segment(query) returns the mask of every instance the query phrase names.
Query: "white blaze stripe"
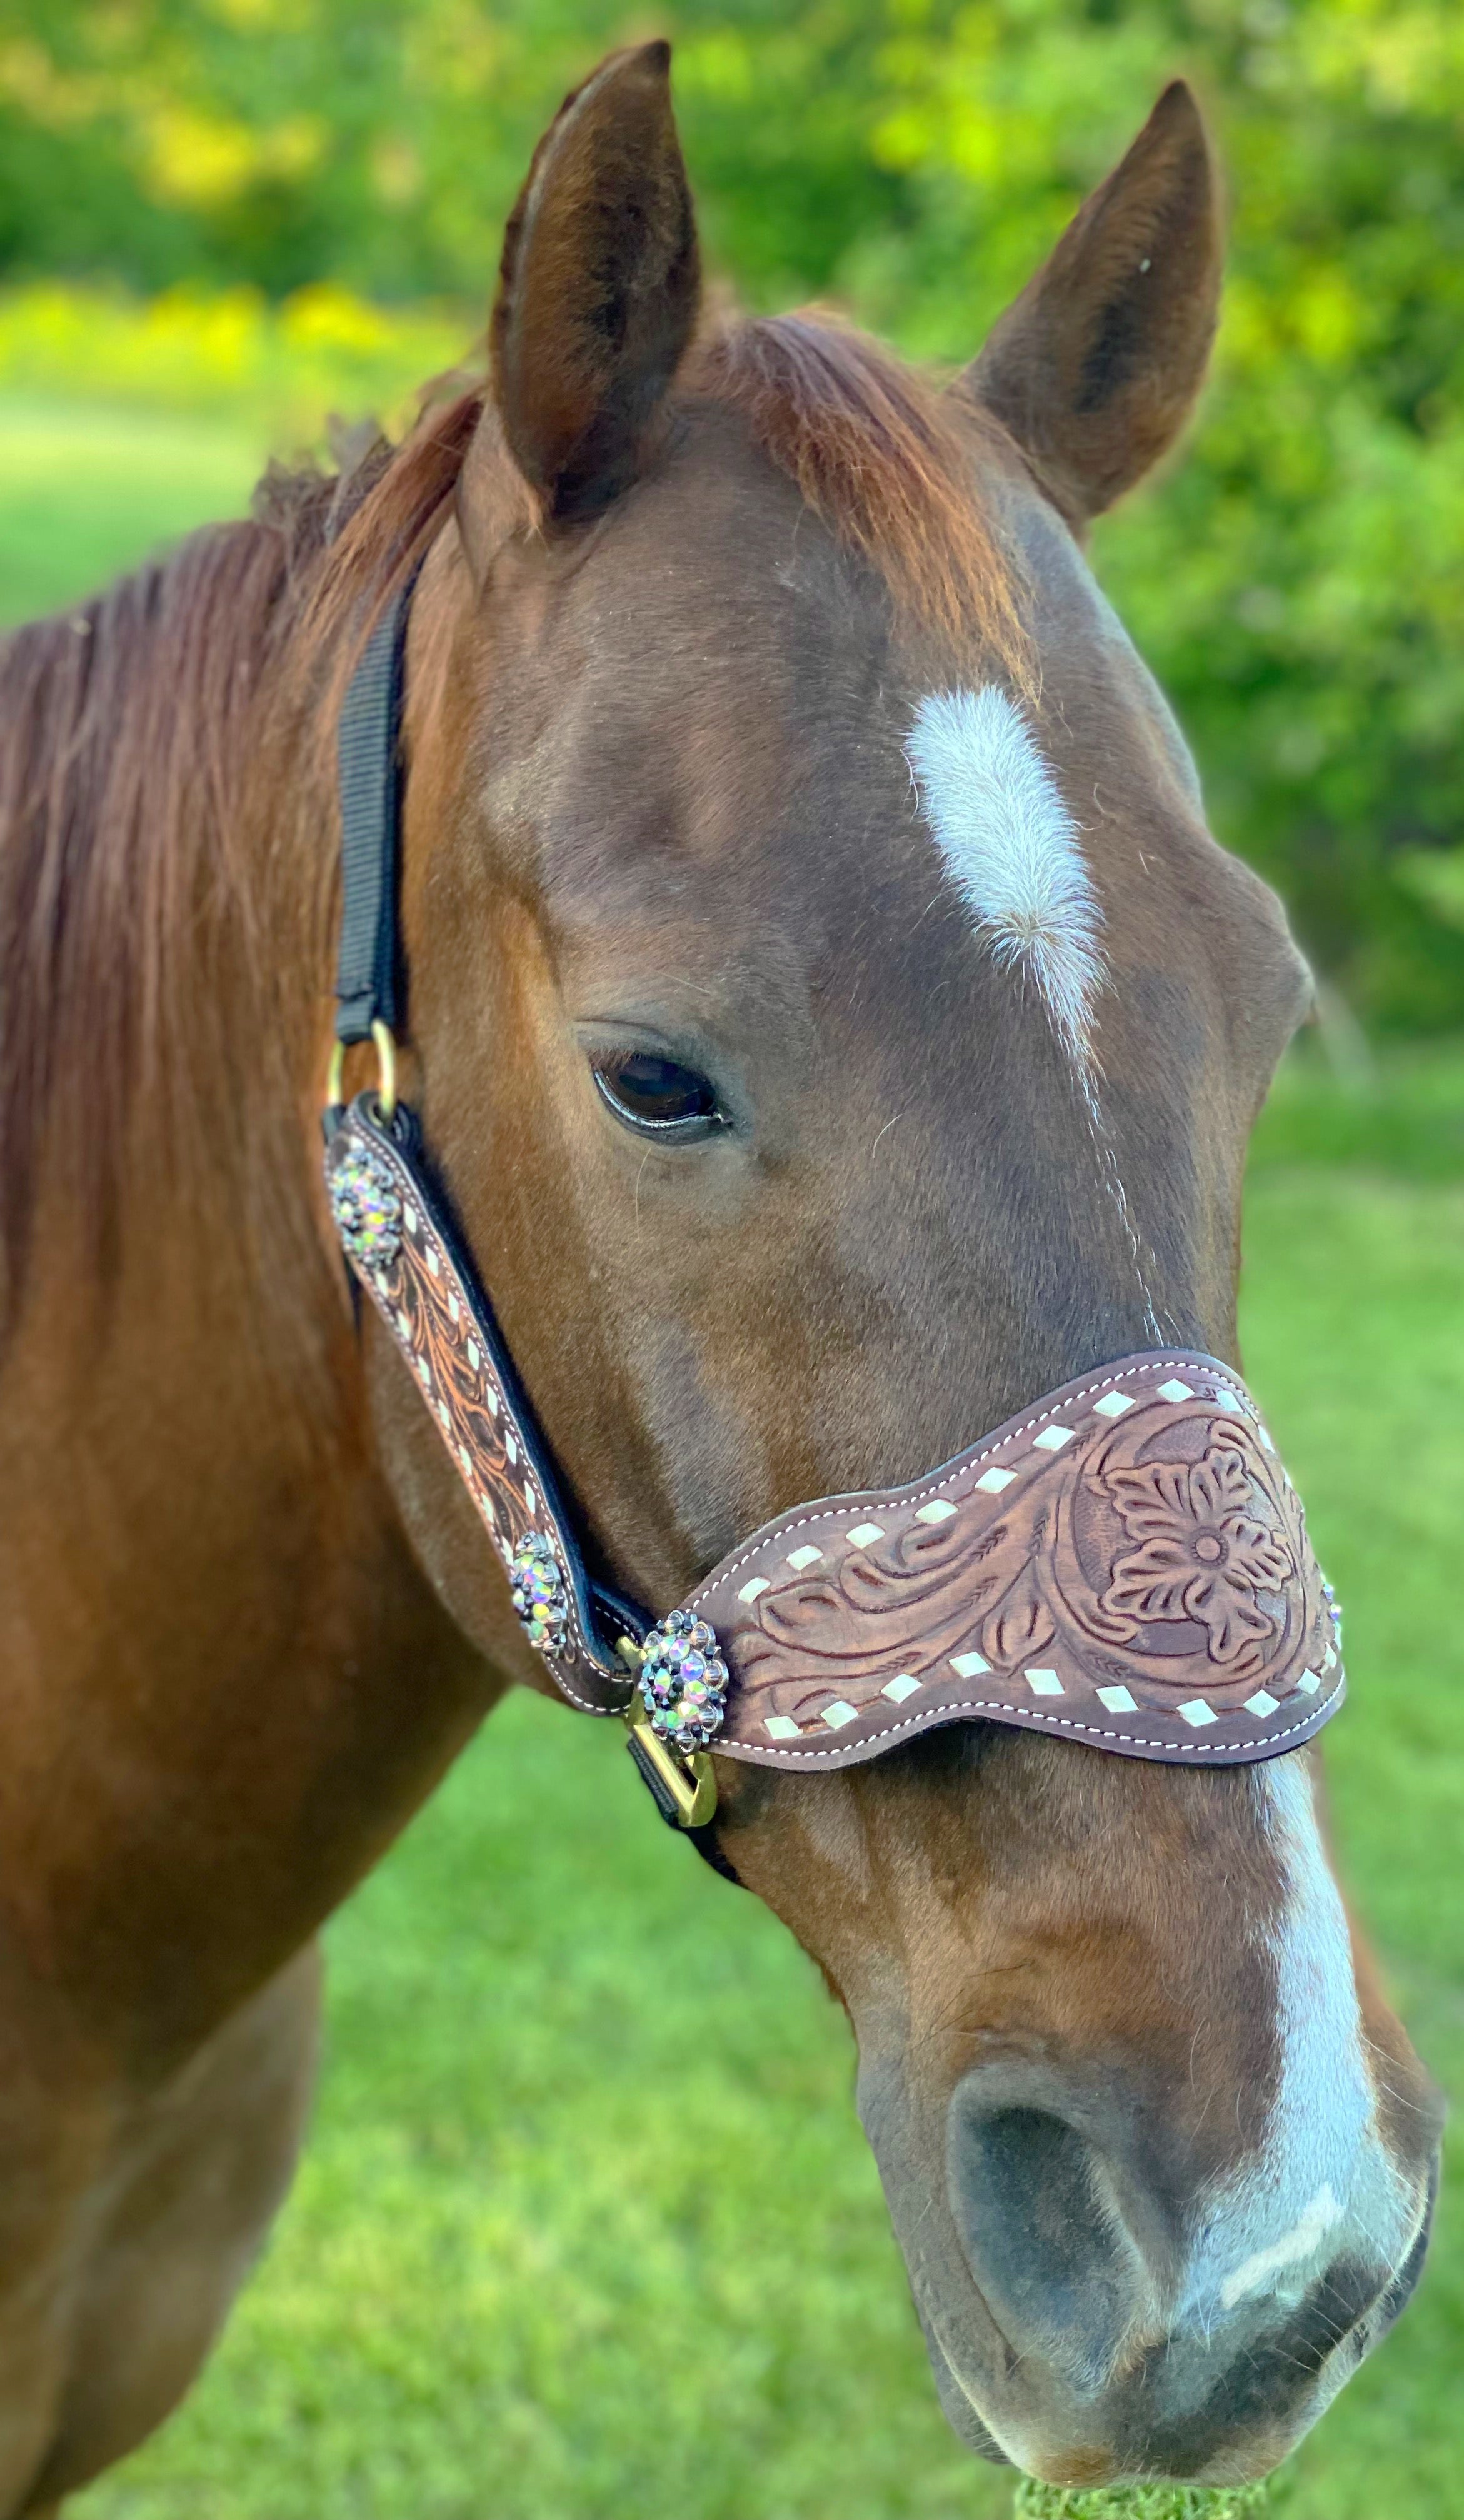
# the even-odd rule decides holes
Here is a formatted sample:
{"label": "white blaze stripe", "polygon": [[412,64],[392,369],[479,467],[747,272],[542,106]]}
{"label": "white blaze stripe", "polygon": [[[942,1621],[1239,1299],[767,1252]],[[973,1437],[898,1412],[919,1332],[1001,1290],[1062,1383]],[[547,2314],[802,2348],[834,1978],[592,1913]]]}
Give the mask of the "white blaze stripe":
{"label": "white blaze stripe", "polygon": [[1263,2293],[1281,2288],[1298,2299],[1320,2268],[1345,2247],[1383,2267],[1395,2264],[1407,2240],[1409,2204],[1382,2138],[1357,2001],[1348,1924],[1318,1831],[1310,1779],[1299,1758],[1287,1755],[1249,1771],[1266,1838],[1285,1883],[1280,1908],[1265,1937],[1273,1966],[1279,2070],[1262,2140],[1247,2165],[1217,2182],[1203,2202],[1180,2311],[1205,2322]]}
{"label": "white blaze stripe", "polygon": [[1102,914],[1073,818],[1023,714],[1000,689],[989,686],[929,695],[918,709],[906,748],[925,817],[954,884],[1003,967],[1019,967],[1035,980],[1059,1038],[1079,1068],[1089,1069],[1092,1001],[1105,977],[1101,946]]}

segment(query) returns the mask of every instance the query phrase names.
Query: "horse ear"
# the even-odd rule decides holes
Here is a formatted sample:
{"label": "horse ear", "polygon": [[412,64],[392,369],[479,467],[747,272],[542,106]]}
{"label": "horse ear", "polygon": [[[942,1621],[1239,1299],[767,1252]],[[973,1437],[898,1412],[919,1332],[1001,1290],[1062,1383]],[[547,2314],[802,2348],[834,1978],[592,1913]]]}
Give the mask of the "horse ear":
{"label": "horse ear", "polygon": [[507,230],[491,335],[494,400],[508,449],[548,518],[566,519],[591,514],[630,485],[648,452],[667,388],[693,330],[699,295],[699,258],[690,194],[671,109],[668,43],[658,41],[613,55],[567,100],[541,142]]}
{"label": "horse ear", "polygon": [[1202,381],[1217,319],[1221,260],[1217,186],[1204,127],[1191,89],[1180,80],[1168,87],[1124,159],[1084,205],[1047,261],[998,323],[966,378],[966,389],[998,417],[1026,453],[1044,488],[1076,526],[1106,508],[1147,471],[1177,436]]}

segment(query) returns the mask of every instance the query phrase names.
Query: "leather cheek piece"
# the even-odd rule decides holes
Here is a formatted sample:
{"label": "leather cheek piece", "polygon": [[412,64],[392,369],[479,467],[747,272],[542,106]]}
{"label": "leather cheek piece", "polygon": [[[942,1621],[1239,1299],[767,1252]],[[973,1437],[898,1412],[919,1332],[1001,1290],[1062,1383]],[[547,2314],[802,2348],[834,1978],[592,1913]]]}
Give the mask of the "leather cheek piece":
{"label": "leather cheek piece", "polygon": [[1304,1511],[1246,1386],[1215,1360],[1178,1350],[1136,1356],[1067,1384],[922,1481],[801,1507],[732,1552],[682,1606],[712,1625],[732,1678],[718,1754],[802,1770],[852,1765],[945,1722],[981,1719],[1058,1735],[1122,1755],[1188,1765],[1246,1763],[1304,1742],[1336,1711],[1344,1692],[1337,1609],[1308,1539]]}
{"label": "leather cheek piece", "polygon": [[615,1632],[639,1637],[645,1620],[628,1607],[604,1627],[551,1461],[486,1296],[459,1240],[447,1202],[427,1171],[411,1115],[403,1109],[394,1128],[383,1126],[372,1096],[362,1095],[347,1108],[327,1113],[325,1172],[328,1195],[346,1259],[397,1348],[511,1584],[525,1547],[545,1542],[553,1552],[556,1607],[532,1636],[561,1694],[582,1713],[622,1713],[631,1695],[630,1673],[614,1647]]}

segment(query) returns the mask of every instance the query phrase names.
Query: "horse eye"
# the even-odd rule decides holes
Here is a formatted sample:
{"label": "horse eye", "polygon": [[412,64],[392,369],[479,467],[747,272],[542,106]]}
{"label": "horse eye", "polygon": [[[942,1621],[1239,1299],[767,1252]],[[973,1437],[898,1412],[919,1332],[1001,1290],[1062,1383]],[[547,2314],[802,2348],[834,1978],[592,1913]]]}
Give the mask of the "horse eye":
{"label": "horse eye", "polygon": [[594,1080],[606,1106],[623,1124],[662,1142],[702,1138],[726,1123],[713,1085],[704,1074],[650,1052],[634,1052],[597,1058],[593,1063]]}

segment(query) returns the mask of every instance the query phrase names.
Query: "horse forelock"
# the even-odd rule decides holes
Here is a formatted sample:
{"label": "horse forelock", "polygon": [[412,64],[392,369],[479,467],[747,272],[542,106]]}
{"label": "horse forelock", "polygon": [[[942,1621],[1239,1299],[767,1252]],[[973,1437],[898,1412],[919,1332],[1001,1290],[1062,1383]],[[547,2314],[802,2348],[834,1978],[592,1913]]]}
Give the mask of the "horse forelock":
{"label": "horse forelock", "polygon": [[821,309],[798,314],[729,322],[694,348],[680,381],[684,389],[705,392],[740,414],[758,444],[834,532],[871,563],[902,609],[968,652],[973,644],[1020,690],[1031,688],[1036,665],[1024,617],[1021,570],[978,492],[976,452],[1002,435],[973,401],[947,388]]}

